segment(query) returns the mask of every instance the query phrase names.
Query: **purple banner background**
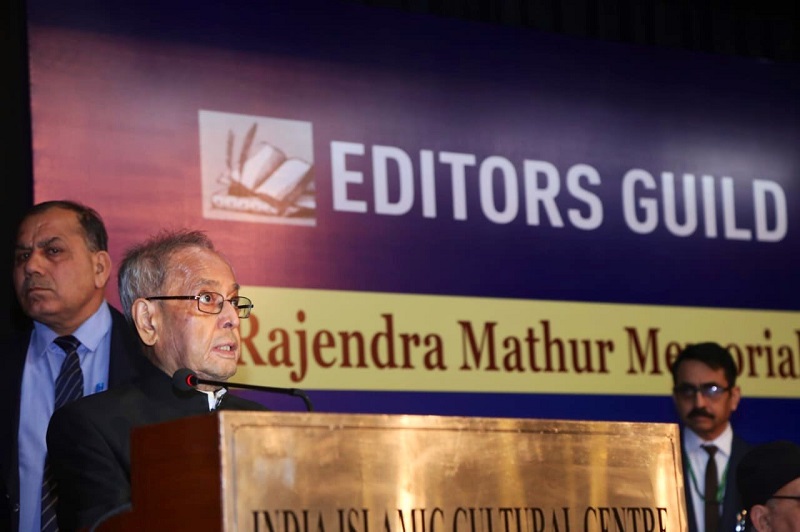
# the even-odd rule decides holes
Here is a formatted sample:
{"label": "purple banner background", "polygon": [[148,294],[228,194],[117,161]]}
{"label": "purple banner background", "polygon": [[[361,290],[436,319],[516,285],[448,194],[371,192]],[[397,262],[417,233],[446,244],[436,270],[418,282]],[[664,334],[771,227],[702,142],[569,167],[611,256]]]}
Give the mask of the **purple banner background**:
{"label": "purple banner background", "polygon": [[[796,66],[584,41],[327,1],[275,2],[238,11],[218,3],[68,2],[33,0],[29,1],[36,201],[68,195],[96,206],[110,224],[113,256],[158,225],[178,224],[204,228],[232,259],[242,284],[365,291],[742,308],[797,310],[798,279],[793,267],[798,251],[800,109],[796,89],[800,82]],[[507,224],[493,224],[482,215],[475,183],[467,188],[467,220],[452,219],[453,197],[446,166],[436,165],[438,218],[423,218],[418,187],[412,211],[400,217],[334,211],[330,180],[332,140],[395,147],[409,154],[419,175],[419,150],[505,157],[514,164],[520,181],[524,159],[546,160],[558,168],[563,193],[567,170],[578,163],[592,165],[602,178],[602,186],[592,189],[603,203],[604,221],[595,231],[525,224],[523,202],[518,218]],[[312,122],[317,207],[315,228],[202,219],[197,114],[199,109]],[[701,229],[690,237],[673,236],[661,224],[652,234],[637,235],[624,224],[621,191],[622,176],[633,167],[646,170],[658,180],[661,172],[715,176],[719,233],[723,233],[719,181],[725,175],[734,179],[736,218],[740,226],[753,228],[751,184],[756,179],[778,183],[787,197],[788,227],[785,239],[777,243],[706,238]],[[648,421],[675,421],[669,397],[630,398],[538,395],[532,394],[447,394],[312,392],[318,410]],[[744,400],[736,430],[755,441],[785,436],[800,442],[799,430],[784,421],[800,414],[799,400]],[[558,198],[559,212],[586,206],[565,193]],[[368,157],[348,159],[348,169],[372,173]],[[373,203],[370,180],[351,195]],[[474,167],[467,180],[477,181]]]}

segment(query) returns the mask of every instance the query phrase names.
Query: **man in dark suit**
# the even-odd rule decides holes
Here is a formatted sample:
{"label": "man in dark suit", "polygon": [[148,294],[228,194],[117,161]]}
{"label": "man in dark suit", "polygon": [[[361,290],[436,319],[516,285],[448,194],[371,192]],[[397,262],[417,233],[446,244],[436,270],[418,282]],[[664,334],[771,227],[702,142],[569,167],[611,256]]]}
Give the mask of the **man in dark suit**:
{"label": "man in dark suit", "polygon": [[708,342],[689,346],[679,354],[672,366],[674,403],[682,422],[681,443],[688,526],[689,532],[733,532],[736,522],[736,516],[741,508],[741,501],[736,487],[737,465],[750,446],[734,434],[730,422],[731,415],[737,408],[742,394],[736,383],[737,369],[731,354],[719,344]]}
{"label": "man in dark suit", "polygon": [[240,320],[249,317],[252,306],[250,300],[239,295],[239,286],[229,265],[202,232],[180,231],[161,234],[127,252],[119,272],[119,289],[126,316],[135,326],[152,367],[145,376],[108,392],[77,400],[61,408],[53,415],[47,437],[48,449],[58,485],[58,521],[62,530],[91,527],[130,503],[130,432],[135,427],[195,415],[206,415],[218,409],[264,410],[264,406],[227,394],[223,387],[202,385],[196,390],[182,391],[173,386],[172,377],[177,370],[186,368],[205,381],[225,381],[235,373],[241,353]]}
{"label": "man in dark suit", "polygon": [[58,345],[62,338],[76,338],[74,358],[79,366],[76,370],[78,394],[87,395],[113,387],[136,376],[143,367],[138,339],[122,315],[105,302],[105,288],[111,273],[107,234],[102,219],[93,209],[71,201],[51,201],[35,205],[25,216],[19,225],[14,253],[13,278],[16,294],[21,308],[32,321],[32,329],[2,342],[0,358],[0,523],[0,529],[21,530],[40,530],[43,476],[46,460],[45,433],[56,402],[56,384],[64,362],[71,355]]}

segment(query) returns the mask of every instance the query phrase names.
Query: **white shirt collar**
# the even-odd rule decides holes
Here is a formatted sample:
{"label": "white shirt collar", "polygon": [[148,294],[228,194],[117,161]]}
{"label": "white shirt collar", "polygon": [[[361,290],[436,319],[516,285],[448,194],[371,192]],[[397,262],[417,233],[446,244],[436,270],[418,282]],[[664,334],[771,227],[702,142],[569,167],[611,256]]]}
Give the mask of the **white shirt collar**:
{"label": "white shirt collar", "polygon": [[227,389],[223,387],[213,392],[212,391],[196,390],[207,395],[209,407],[209,411],[214,411],[219,405],[225,393],[227,393]]}
{"label": "white shirt collar", "polygon": [[716,446],[721,454],[725,456],[730,456],[732,447],[733,433],[731,424],[727,423],[725,430],[715,439],[710,441],[705,441],[690,429],[686,426],[683,435],[683,439],[684,447],[688,453],[702,452],[702,446],[712,444]]}

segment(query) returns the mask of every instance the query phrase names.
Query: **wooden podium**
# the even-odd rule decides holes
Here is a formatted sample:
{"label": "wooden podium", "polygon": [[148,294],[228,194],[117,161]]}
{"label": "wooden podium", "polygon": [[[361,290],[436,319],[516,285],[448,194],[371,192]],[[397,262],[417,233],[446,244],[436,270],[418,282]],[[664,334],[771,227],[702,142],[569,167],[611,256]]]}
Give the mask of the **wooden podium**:
{"label": "wooden podium", "polygon": [[97,530],[198,530],[292,532],[546,532],[605,531],[669,532],[686,530],[678,427],[673,424],[590,422],[514,419],[302,413],[222,412],[136,429],[132,435],[132,509],[105,520]]}

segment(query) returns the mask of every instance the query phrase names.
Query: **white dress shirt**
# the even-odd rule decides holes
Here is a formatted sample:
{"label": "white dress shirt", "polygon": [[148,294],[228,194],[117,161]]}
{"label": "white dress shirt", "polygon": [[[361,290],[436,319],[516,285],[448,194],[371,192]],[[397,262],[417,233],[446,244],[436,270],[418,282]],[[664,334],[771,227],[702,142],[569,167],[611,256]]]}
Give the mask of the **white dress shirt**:
{"label": "white dress shirt", "polygon": [[[714,444],[718,450],[714,457],[717,466],[718,482],[722,490],[725,489],[724,482],[728,472],[727,470],[732,448],[733,432],[729,422],[722,434],[713,441],[705,441],[688,428],[684,428],[683,435],[683,445],[687,455],[688,462],[685,466],[689,473],[683,481],[689,485],[697,528],[700,532],[705,530],[705,505],[704,496],[705,472],[709,457],[708,451],[703,450],[703,446]],[[718,507],[722,512],[722,501]],[[711,493],[712,497],[717,495]],[[724,490],[722,495],[724,499]]]}

